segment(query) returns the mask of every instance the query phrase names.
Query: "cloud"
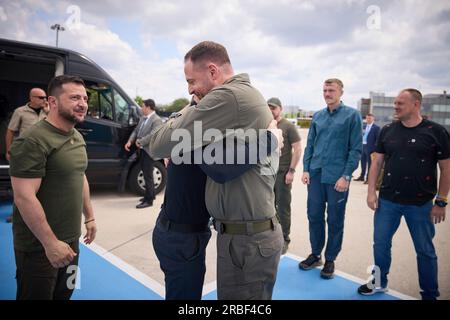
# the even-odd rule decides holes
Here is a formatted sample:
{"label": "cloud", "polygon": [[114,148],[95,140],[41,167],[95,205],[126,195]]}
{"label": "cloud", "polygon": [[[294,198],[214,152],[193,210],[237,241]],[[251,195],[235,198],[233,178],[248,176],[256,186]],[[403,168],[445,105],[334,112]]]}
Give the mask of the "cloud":
{"label": "cloud", "polygon": [[[283,0],[276,2],[266,0],[230,1],[207,0],[194,2],[145,0],[125,1],[114,0],[96,1],[87,0],[73,1],[27,0],[20,4],[10,0],[0,4],[9,18],[6,23],[0,19],[0,37],[53,45],[55,34],[49,27],[52,23],[68,21],[67,8],[73,3],[81,9],[81,28],[76,31],[64,31],[60,39],[61,46],[82,52],[104,67],[131,96],[138,94],[166,103],[187,94],[183,71],[183,55],[196,43],[203,40],[213,40],[224,44],[228,50],[236,72],[248,72],[254,84],[266,97],[279,96],[285,105],[296,104],[308,109],[318,109],[324,105],[321,92],[323,80],[330,77],[340,77],[345,83],[344,101],[355,107],[359,98],[368,95],[369,91],[379,91],[394,94],[404,87],[417,87],[427,92],[439,92],[450,87],[450,19],[450,2],[442,0],[431,1],[409,0],[400,1],[376,0],[337,0],[309,1]],[[370,30],[366,23],[374,14],[366,10],[371,4],[380,9],[380,28]]]}

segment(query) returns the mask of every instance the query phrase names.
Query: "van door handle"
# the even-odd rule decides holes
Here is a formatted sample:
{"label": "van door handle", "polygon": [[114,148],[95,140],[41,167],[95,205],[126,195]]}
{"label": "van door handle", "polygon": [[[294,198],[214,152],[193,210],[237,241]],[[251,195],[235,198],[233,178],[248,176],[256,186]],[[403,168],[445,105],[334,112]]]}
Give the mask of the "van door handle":
{"label": "van door handle", "polygon": [[77,129],[81,134],[86,135],[91,132],[93,131],[93,129],[89,129],[79,128]]}

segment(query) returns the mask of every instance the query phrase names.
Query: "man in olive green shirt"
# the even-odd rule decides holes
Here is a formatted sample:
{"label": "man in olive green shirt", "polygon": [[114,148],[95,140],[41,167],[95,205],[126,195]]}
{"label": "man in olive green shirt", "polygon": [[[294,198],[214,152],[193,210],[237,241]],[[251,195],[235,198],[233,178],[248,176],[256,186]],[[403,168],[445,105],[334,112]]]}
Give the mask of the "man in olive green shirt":
{"label": "man in olive green shirt", "polygon": [[291,212],[291,193],[292,183],[294,179],[295,170],[301,157],[301,139],[296,127],[286,119],[282,117],[282,105],[279,98],[273,97],[268,100],[268,104],[274,118],[277,122],[277,127],[283,131],[283,147],[281,151],[279,166],[278,172],[275,185],[275,205],[278,217],[283,230],[284,244],[282,254],[286,253],[290,242]]}
{"label": "man in olive green shirt", "polygon": [[81,134],[73,128],[75,124],[84,120],[87,110],[87,96],[83,81],[77,77],[63,75],[52,79],[49,85],[49,99],[50,111],[47,119],[41,121],[13,142],[10,151],[10,172],[15,201],[13,217],[13,234],[16,263],[17,299],[69,300],[76,285],[70,279],[76,279],[73,274],[77,270],[78,258],[78,240],[81,234],[81,213],[85,216],[85,224],[87,232],[83,240],[88,244],[95,239],[96,229],[89,193],[89,187],[85,174],[87,159],[84,140]]}
{"label": "man in olive green shirt", "polygon": [[[206,185],[206,207],[215,220],[215,227],[218,232],[217,241],[217,281],[218,299],[271,299],[283,242],[281,228],[275,216],[274,199],[273,191],[278,163],[278,153],[268,158],[234,180],[220,184],[208,177]],[[247,74],[235,75],[225,48],[221,45],[210,41],[204,41],[195,46],[185,55],[185,74],[190,94],[194,94],[201,99],[197,106],[184,110],[179,117],[171,119],[153,133],[150,143],[151,156],[162,158],[178,155],[174,148],[179,144],[176,136],[187,132],[193,140],[193,150],[212,141],[203,141],[202,135],[210,128],[224,135],[228,129],[258,130],[267,128],[273,119],[261,94],[251,85]],[[199,123],[203,128],[198,128]]]}

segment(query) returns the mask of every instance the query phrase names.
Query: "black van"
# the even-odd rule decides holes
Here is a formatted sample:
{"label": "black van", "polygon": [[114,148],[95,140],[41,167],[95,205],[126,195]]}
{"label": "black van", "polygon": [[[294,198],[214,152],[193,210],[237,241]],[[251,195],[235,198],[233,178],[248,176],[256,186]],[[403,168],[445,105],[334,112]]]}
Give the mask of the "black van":
{"label": "black van", "polygon": [[[11,192],[10,178],[8,172],[9,166],[5,156],[5,134],[9,121],[14,109],[27,103],[30,89],[34,87],[40,87],[46,91],[49,80],[56,75],[67,74],[80,76],[86,83],[89,100],[89,107],[87,116],[84,122],[75,127],[83,134],[86,141],[89,161],[87,175],[90,185],[116,185],[120,192],[124,191],[126,186],[134,193],[143,195],[145,183],[142,172],[137,164],[136,150],[125,151],[124,146],[137,123],[140,115],[140,109],[136,104],[104,70],[94,62],[82,54],[69,50],[15,41],[0,39],[0,196]],[[166,182],[166,170],[162,160],[155,162],[154,177],[156,193],[160,192],[164,187]]]}

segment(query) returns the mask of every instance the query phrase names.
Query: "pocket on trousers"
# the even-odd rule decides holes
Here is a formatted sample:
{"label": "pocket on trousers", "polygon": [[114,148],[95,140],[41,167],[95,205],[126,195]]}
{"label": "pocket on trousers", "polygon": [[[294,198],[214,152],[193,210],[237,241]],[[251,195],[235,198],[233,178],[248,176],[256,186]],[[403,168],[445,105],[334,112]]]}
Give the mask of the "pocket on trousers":
{"label": "pocket on trousers", "polygon": [[[277,253],[281,252],[282,246],[282,244],[278,242],[280,241],[275,241],[271,238],[267,239],[264,239],[258,243],[258,248],[260,253],[262,257],[270,257]],[[276,226],[279,227],[281,226]]]}
{"label": "pocket on trousers", "polygon": [[188,261],[192,261],[198,258],[202,252],[201,248],[201,244],[200,240],[198,236],[191,236],[193,237],[189,237],[182,247],[181,252],[181,256],[184,260]]}
{"label": "pocket on trousers", "polygon": [[233,241],[233,238],[229,243],[229,252],[232,264],[237,268],[241,270],[245,269],[246,261],[246,252],[245,254],[246,249],[247,248],[243,247],[241,243],[236,243],[239,241]]}
{"label": "pocket on trousers", "polygon": [[217,297],[221,300],[262,300],[261,296],[263,291],[263,281],[258,281],[249,283],[244,284],[220,288],[218,291],[219,296]]}

